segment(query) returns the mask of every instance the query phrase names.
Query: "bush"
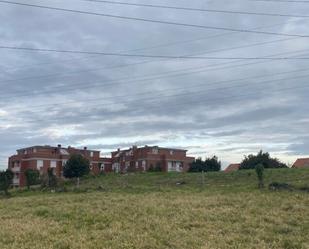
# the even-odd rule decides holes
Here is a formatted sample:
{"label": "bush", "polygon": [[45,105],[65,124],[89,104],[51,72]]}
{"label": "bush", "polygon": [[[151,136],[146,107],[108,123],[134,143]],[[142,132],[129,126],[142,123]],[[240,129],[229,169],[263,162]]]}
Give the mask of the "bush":
{"label": "bush", "polygon": [[55,176],[52,168],[49,168],[46,175],[45,173],[41,178],[41,187],[42,189],[46,189],[46,188],[55,190],[58,184],[58,180],[56,176]]}
{"label": "bush", "polygon": [[40,174],[38,170],[34,169],[27,169],[25,172],[26,182],[28,190],[29,190],[31,185],[35,185],[39,183],[39,176]]}
{"label": "bush", "polygon": [[294,187],[293,186],[286,183],[283,183],[273,182],[269,184],[269,189],[272,190],[290,190],[290,191],[294,189]]}
{"label": "bush", "polygon": [[162,172],[163,170],[160,162],[157,162],[154,168],[153,164],[150,164],[149,169],[148,167],[148,172]]}
{"label": "bush", "polygon": [[9,196],[9,194],[8,190],[12,184],[13,179],[14,175],[14,173],[10,170],[9,169],[5,171],[0,171],[0,190],[4,191],[5,195],[8,196]]}

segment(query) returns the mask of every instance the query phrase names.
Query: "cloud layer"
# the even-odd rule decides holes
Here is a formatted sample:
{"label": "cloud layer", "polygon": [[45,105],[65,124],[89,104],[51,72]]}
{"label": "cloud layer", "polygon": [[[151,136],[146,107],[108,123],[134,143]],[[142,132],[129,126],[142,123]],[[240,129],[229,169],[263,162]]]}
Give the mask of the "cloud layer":
{"label": "cloud layer", "polygon": [[[102,150],[105,154],[118,147],[127,147],[134,143],[138,145],[150,144],[187,148],[191,156],[209,156],[216,154],[225,163],[240,161],[244,154],[254,153],[261,149],[269,151],[290,164],[296,157],[309,155],[308,130],[309,60],[219,60],[157,59],[20,51],[1,49],[0,66],[0,168],[6,168],[7,157],[21,147],[39,144],[86,146]],[[224,31],[205,30],[92,16],[10,5],[0,3],[0,29],[1,45],[41,48],[110,52],[121,52],[158,55],[194,55],[224,57],[262,57],[266,56],[295,57],[309,57],[308,38],[287,37]],[[213,26],[266,31],[282,33],[309,35],[308,27],[309,19],[195,12],[111,5],[81,1],[59,1],[33,1],[33,3],[51,6],[137,17]],[[256,2],[240,0],[232,1],[207,1],[198,0],[189,7],[291,14],[308,14],[309,4]],[[188,6],[188,1],[169,1],[169,5]],[[153,4],[166,4],[163,0]]]}

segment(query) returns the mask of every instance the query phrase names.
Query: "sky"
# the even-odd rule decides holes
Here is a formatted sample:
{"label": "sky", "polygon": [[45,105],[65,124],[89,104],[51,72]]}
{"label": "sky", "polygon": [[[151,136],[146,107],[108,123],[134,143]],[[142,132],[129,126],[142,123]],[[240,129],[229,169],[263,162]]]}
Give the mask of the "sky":
{"label": "sky", "polygon": [[[203,157],[218,156],[224,167],[230,163],[240,162],[244,156],[263,150],[291,165],[297,157],[309,156],[309,118],[308,113],[309,81],[309,60],[292,59],[292,57],[309,57],[309,38],[201,28],[154,23],[74,13],[0,3],[0,46],[9,46],[45,49],[165,56],[182,56],[217,57],[217,59],[127,57],[88,54],[29,51],[0,48],[0,169],[7,168],[7,158],[21,148],[34,145],[56,145],[84,147],[101,150],[103,155],[108,156],[110,151],[135,145],[155,145],[187,149],[190,156]],[[19,2],[114,15],[241,30],[248,30],[309,36],[309,17],[265,16],[155,8],[112,4],[78,0],[37,0],[29,1],[15,0]],[[180,0],[128,0],[126,2],[219,10],[304,15],[309,14],[309,3],[255,1],[243,0],[190,1]],[[288,57],[283,60],[267,60],[260,57]]]}

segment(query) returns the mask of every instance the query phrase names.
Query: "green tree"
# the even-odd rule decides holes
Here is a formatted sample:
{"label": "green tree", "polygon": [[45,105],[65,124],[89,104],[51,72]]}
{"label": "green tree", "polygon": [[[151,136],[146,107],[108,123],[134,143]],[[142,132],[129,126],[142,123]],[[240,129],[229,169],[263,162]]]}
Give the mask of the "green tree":
{"label": "green tree", "polygon": [[198,158],[194,160],[190,165],[189,172],[200,172],[205,171],[205,162],[201,159],[203,158]]}
{"label": "green tree", "polygon": [[54,169],[52,168],[48,168],[47,173],[43,174],[43,176],[41,178],[41,187],[44,188],[54,189],[56,188],[58,184],[58,180],[54,173]]}
{"label": "green tree", "polygon": [[31,185],[33,185],[38,184],[39,180],[39,171],[35,169],[27,169],[25,172],[26,182],[28,190],[29,190]]}
{"label": "green tree", "polygon": [[241,169],[255,169],[256,165],[261,164],[265,167],[263,168],[287,168],[287,165],[281,162],[276,158],[271,158],[268,152],[264,153],[261,150],[257,155],[253,155],[251,154],[245,157],[241,163],[240,168]]}
{"label": "green tree", "polygon": [[221,163],[218,159],[218,157],[214,156],[211,158],[206,158],[205,162],[206,172],[209,171],[220,171],[221,169]]}
{"label": "green tree", "polygon": [[260,188],[264,188],[264,168],[263,164],[258,164],[257,166],[256,164],[255,170],[257,175],[258,181],[258,187]]}
{"label": "green tree", "polygon": [[154,170],[156,172],[162,172],[163,169],[162,168],[161,162],[157,162],[155,167]]}
{"label": "green tree", "polygon": [[4,191],[5,195],[8,196],[9,194],[8,190],[12,184],[13,179],[14,175],[14,173],[10,170],[9,169],[5,171],[0,171],[0,190]]}
{"label": "green tree", "polygon": [[89,174],[90,170],[89,164],[90,165],[89,161],[81,155],[77,154],[74,155],[72,155],[66,163],[63,169],[63,173],[64,177],[69,178],[76,178],[77,180],[77,187],[79,187],[80,179],[82,176]]}
{"label": "green tree", "polygon": [[54,168],[48,168],[47,172],[48,180],[48,187],[52,189],[56,188],[57,186],[57,178],[54,172]]}

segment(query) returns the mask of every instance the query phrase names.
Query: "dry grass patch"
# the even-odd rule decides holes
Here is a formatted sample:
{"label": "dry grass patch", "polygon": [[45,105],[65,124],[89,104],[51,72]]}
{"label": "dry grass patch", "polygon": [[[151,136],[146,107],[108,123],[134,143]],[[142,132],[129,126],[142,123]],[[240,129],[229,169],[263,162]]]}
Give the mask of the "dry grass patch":
{"label": "dry grass patch", "polygon": [[[198,175],[159,175],[115,176],[91,179],[84,181],[83,187],[90,189],[90,193],[27,193],[18,195],[13,198],[0,200],[0,249],[48,248],[59,249],[135,248],[142,249],[193,248],[222,249],[250,248],[263,249],[269,248],[280,249],[309,249],[309,198],[308,193],[283,191],[273,192],[266,190],[262,191],[256,190],[256,179],[246,173],[228,175],[221,174],[207,175],[205,189],[201,188]],[[285,181],[294,183],[300,181],[305,182],[309,179],[308,175],[301,173],[299,178],[295,179],[299,171],[292,171],[290,178],[284,176]],[[279,180],[278,175],[270,175],[268,181]],[[182,186],[176,186],[175,182],[183,180],[187,183]],[[102,191],[95,191],[99,185],[108,190]],[[118,180],[113,182],[114,177]]]}

